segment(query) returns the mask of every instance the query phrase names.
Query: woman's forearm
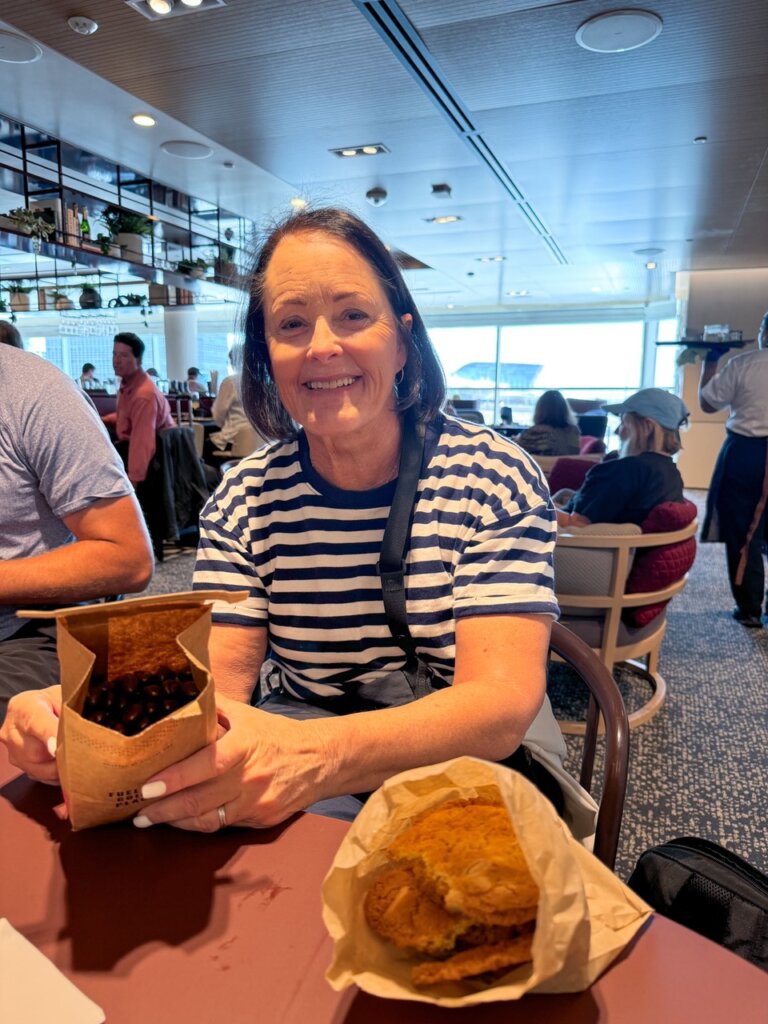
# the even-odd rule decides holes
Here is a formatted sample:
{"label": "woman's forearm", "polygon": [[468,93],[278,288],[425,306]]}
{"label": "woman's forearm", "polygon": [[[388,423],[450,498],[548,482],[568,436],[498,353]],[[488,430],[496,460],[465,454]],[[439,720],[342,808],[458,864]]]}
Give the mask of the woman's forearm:
{"label": "woman's forearm", "polygon": [[440,762],[463,754],[496,761],[507,756],[518,747],[541,705],[544,694],[543,674],[540,680],[532,680],[524,687],[516,688],[512,679],[503,686],[468,682],[438,691],[408,705],[305,723],[314,727],[325,768],[316,799],[372,790],[394,774],[410,768]]}

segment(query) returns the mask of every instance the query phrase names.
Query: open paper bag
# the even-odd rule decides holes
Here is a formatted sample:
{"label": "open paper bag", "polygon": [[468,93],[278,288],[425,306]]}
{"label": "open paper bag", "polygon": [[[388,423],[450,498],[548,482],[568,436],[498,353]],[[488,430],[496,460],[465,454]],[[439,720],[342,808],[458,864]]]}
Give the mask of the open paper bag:
{"label": "open paper bag", "polygon": [[[207,651],[212,602],[244,600],[246,592],[197,591],[62,609],[45,613],[23,613],[56,618],[62,694],[62,708],[57,743],[57,758],[59,773],[73,829],[81,829],[132,817],[150,802],[141,799],[140,788],[151,776],[213,741],[216,733],[216,709]],[[110,679],[131,671],[151,672],[163,667],[191,671],[198,694],[193,700],[131,738],[82,717],[85,698],[93,674]]]}
{"label": "open paper bag", "polygon": [[[652,910],[572,836],[551,805],[533,785],[515,771],[464,756],[447,762],[405,772],[392,778],[370,797],[341,845],[323,885],[323,919],[334,942],[334,958],[325,976],[336,990],[355,984],[371,994],[389,998],[416,1000],[444,1006],[460,1006],[518,998],[527,992],[548,993],[576,992],[587,988],[623,949],[650,914]],[[421,813],[450,799],[500,796],[507,808],[529,868],[541,892],[531,962],[514,969],[489,985],[475,979],[417,988],[411,983],[411,966],[426,957],[410,955],[390,945],[369,928],[363,914],[364,897],[379,867],[387,860],[382,850]]]}

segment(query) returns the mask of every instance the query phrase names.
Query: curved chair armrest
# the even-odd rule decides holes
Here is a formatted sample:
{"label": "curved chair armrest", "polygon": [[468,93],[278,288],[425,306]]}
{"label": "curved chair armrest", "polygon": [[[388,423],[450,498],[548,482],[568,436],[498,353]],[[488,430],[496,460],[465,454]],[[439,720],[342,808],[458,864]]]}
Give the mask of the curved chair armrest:
{"label": "curved chair armrest", "polygon": [[589,689],[591,694],[584,745],[580,782],[588,791],[591,785],[597,734],[600,713],[605,721],[605,762],[603,787],[596,827],[594,853],[604,863],[612,868],[615,861],[626,789],[629,754],[629,723],[623,700],[612,674],[587,644],[560,623],[553,623],[549,649],[575,669]]}
{"label": "curved chair armrest", "polygon": [[637,548],[654,547],[681,542],[697,534],[699,522],[695,519],[690,523],[679,530],[660,533],[648,533],[605,535],[593,532],[581,533],[578,527],[558,530],[557,543],[565,547],[590,548]]}

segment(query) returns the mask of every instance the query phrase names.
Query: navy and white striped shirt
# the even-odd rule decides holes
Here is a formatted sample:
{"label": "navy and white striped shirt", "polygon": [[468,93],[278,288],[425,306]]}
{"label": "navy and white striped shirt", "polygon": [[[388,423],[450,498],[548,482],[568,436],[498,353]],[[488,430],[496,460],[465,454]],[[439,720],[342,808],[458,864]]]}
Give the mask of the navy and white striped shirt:
{"label": "navy and white striped shirt", "polygon": [[[250,598],[241,604],[214,606],[214,623],[268,626],[271,657],[280,665],[284,686],[297,697],[338,695],[334,681],[358,669],[357,681],[370,682],[404,666],[405,657],[387,627],[376,566],[396,482],[364,492],[342,490],[327,483],[312,468],[304,434],[296,440],[266,445],[229,471],[201,513],[200,543],[194,577],[194,588],[248,589]],[[428,429],[407,558],[405,584],[408,622],[419,656],[446,684],[452,682],[455,656],[455,620],[463,616],[524,613],[558,614],[551,564],[556,533],[555,513],[540,471],[524,451],[486,427],[440,416]]]}

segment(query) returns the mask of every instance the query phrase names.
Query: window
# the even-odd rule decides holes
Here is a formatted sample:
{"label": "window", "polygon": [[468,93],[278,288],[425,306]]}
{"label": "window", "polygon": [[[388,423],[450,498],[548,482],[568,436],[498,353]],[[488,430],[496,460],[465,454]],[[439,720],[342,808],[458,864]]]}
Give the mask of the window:
{"label": "window", "polygon": [[530,425],[536,400],[544,390],[557,389],[573,399],[619,401],[641,386],[643,363],[643,321],[625,321],[589,323],[540,324],[507,326],[435,327],[429,331],[446,375],[448,396],[481,412],[486,423],[499,423],[504,407],[511,410],[513,422],[523,425]]}

